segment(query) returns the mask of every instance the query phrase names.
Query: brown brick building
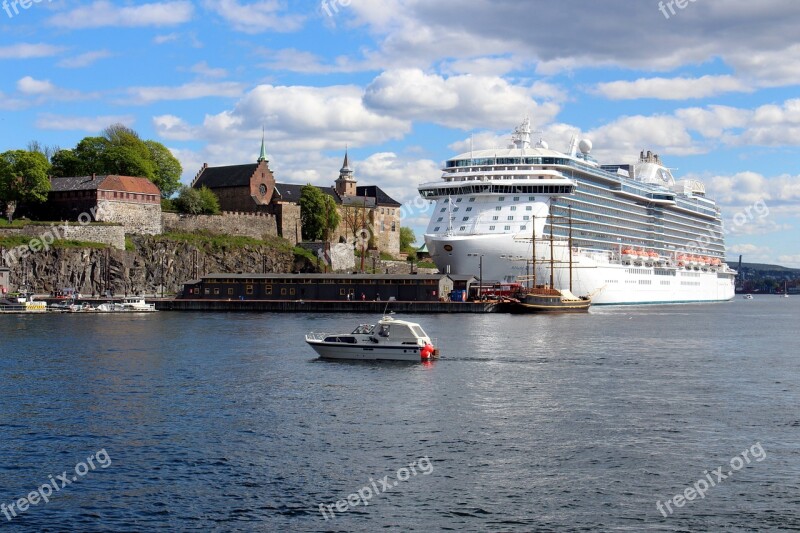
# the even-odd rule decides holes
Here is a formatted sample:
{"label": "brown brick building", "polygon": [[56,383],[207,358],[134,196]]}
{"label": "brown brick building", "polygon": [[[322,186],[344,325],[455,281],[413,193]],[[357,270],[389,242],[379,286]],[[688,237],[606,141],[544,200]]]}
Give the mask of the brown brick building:
{"label": "brown brick building", "polygon": [[[295,244],[300,240],[301,228],[299,199],[303,185],[277,183],[270,168],[262,139],[261,152],[256,163],[250,164],[213,167],[204,164],[192,183],[193,187],[199,188],[205,186],[212,190],[219,199],[221,209],[226,211],[261,212],[275,215],[279,234]],[[399,254],[400,212],[401,204],[392,198],[377,186],[358,186],[346,152],[344,162],[334,186],[318,187],[320,191],[332,197],[339,208],[342,221],[331,241],[351,239],[361,228],[369,228],[371,234],[370,243],[379,250],[394,255]]]}
{"label": "brown brick building", "polygon": [[50,219],[105,222],[112,222],[124,225],[127,233],[152,234],[161,234],[161,193],[157,186],[146,178],[116,175],[93,176],[51,178],[51,188],[46,202],[38,208]]}

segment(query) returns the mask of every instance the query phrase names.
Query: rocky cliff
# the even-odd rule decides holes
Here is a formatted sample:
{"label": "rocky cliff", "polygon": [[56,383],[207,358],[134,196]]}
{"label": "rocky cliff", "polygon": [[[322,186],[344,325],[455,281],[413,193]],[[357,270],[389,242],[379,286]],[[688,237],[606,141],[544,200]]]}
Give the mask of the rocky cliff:
{"label": "rocky cliff", "polygon": [[282,272],[305,271],[313,267],[303,260],[297,261],[289,243],[260,243],[256,241],[242,245],[229,246],[200,242],[183,242],[159,237],[135,236],[131,238],[133,249],[119,250],[108,248],[57,248],[30,254],[11,266],[11,286],[17,288],[25,284],[36,293],[49,293],[64,288],[73,288],[85,295],[100,294],[109,289],[117,295],[146,293],[159,294],[163,289],[165,294],[177,293],[185,282],[211,272]]}

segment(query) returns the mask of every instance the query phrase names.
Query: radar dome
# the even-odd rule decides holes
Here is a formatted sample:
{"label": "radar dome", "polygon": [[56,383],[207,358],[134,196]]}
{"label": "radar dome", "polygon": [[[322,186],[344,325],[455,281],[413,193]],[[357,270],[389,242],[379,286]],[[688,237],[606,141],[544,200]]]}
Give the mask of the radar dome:
{"label": "radar dome", "polygon": [[581,152],[581,153],[585,154],[589,153],[592,149],[593,145],[591,141],[588,139],[582,139],[579,143],[579,148]]}
{"label": "radar dome", "polygon": [[543,140],[540,140],[536,145],[537,148],[545,149],[545,150],[549,148],[549,146],[547,142]]}

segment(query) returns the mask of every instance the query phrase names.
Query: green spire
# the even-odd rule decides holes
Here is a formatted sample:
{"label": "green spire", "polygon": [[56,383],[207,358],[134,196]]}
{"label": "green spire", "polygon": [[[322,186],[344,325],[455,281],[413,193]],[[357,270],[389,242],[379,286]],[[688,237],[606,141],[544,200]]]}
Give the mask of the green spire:
{"label": "green spire", "polygon": [[257,161],[259,162],[264,161],[268,161],[268,160],[265,147],[264,130],[263,125],[262,127],[262,139],[261,144],[260,155]]}

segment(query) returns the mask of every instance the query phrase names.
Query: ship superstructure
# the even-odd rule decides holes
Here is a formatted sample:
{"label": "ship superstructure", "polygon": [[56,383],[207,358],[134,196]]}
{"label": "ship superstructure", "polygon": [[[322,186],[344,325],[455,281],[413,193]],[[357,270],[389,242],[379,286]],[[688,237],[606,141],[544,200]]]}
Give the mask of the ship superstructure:
{"label": "ship superstructure", "polygon": [[[706,197],[704,185],[696,180],[676,180],[657,154],[642,152],[636,164],[601,165],[591,156],[592,142],[573,138],[567,153],[551,150],[543,139],[532,145],[530,124],[527,119],[513,132],[512,143],[505,149],[478,150],[458,155],[446,161],[441,181],[419,185],[419,193],[436,204],[424,238],[433,260],[442,272],[480,275],[481,279],[506,282],[535,273],[539,280],[550,276],[545,267],[552,255],[558,266],[553,270],[555,288],[570,288],[567,264],[571,263],[572,291],[592,296],[594,304],[651,303],[730,300],[733,296],[735,272],[724,263],[724,245],[720,212],[714,201]],[[567,254],[571,222],[572,262]]]}

